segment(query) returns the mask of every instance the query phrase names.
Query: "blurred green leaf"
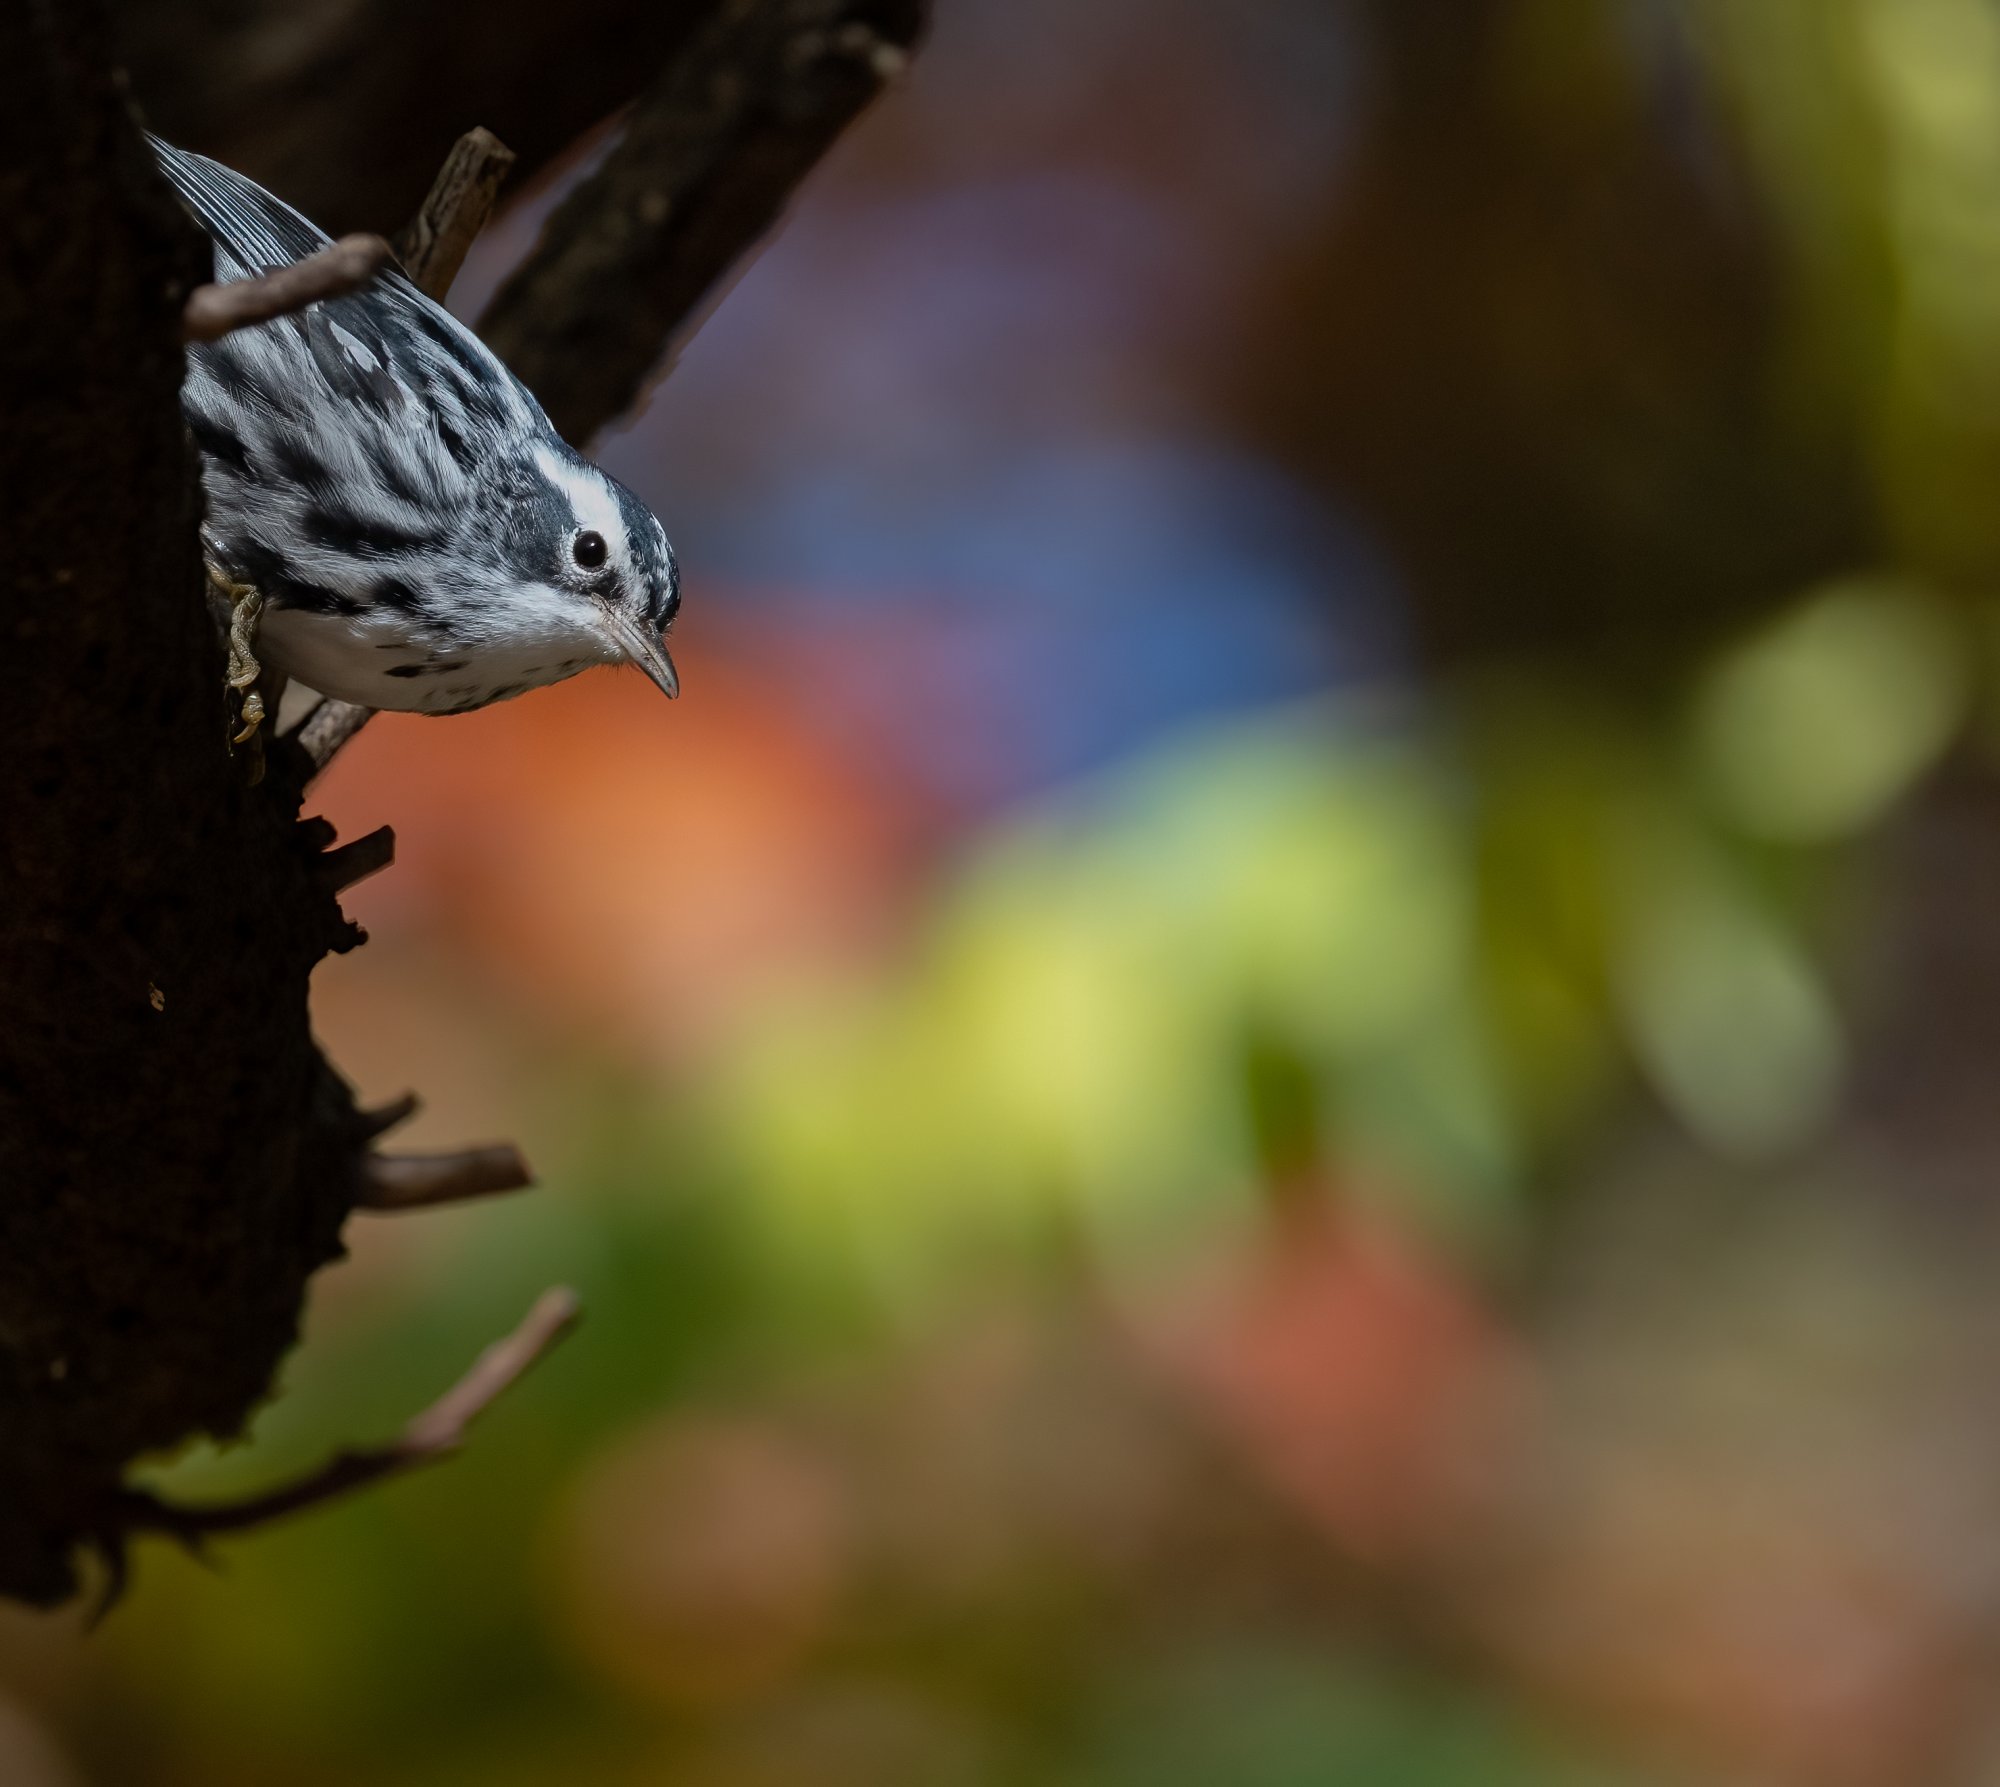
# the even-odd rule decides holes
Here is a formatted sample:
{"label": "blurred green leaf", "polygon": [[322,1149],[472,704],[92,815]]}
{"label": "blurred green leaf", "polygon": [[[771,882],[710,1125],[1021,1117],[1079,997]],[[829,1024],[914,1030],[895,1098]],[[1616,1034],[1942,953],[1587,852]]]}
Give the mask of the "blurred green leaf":
{"label": "blurred green leaf", "polygon": [[1069,1778],[1079,1787],[1379,1787],[1606,1787],[1619,1777],[1565,1754],[1560,1745],[1503,1708],[1341,1653],[1247,1645],[1182,1656],[1120,1685],[1087,1768]]}
{"label": "blurred green leaf", "polygon": [[1853,580],[1821,593],[1714,667],[1699,692],[1692,721],[1698,761],[1721,809],[1751,833],[1801,844],[1849,838],[1876,821],[1941,754],[1964,720],[1970,691],[1968,643],[1937,603],[1903,580]]}

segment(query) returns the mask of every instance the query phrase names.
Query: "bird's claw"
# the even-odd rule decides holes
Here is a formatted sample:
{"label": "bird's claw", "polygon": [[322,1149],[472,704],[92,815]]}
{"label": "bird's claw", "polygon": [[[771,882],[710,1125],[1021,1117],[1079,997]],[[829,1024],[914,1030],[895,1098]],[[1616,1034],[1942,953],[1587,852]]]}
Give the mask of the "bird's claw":
{"label": "bird's claw", "polygon": [[247,748],[252,783],[260,781],[263,769],[263,748],[260,731],[266,716],[265,703],[257,686],[263,670],[255,654],[255,636],[263,605],[262,593],[253,585],[232,580],[210,564],[209,581],[229,608],[227,687],[238,697],[238,715],[242,727],[231,736],[232,748]]}

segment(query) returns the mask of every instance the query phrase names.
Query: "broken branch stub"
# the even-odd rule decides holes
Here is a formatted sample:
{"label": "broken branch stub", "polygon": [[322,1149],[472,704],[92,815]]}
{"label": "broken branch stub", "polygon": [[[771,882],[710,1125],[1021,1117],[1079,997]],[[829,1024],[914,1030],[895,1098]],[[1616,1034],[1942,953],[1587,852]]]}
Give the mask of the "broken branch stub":
{"label": "broken branch stub", "polygon": [[500,188],[515,162],[514,153],[491,132],[479,126],[459,137],[416,217],[395,239],[396,254],[412,281],[428,295],[441,302],[448,293],[472,245],[494,211]]}
{"label": "broken branch stub", "polygon": [[252,279],[200,285],[188,296],[183,312],[183,337],[189,343],[212,343],[238,330],[295,314],[315,303],[355,293],[372,281],[394,258],[389,243],[379,235],[349,235],[303,260]]}
{"label": "broken branch stub", "polygon": [[530,1187],[534,1183],[532,1171],[512,1144],[493,1144],[485,1147],[431,1154],[372,1154],[363,1162],[357,1208],[380,1212],[402,1212],[494,1195]]}

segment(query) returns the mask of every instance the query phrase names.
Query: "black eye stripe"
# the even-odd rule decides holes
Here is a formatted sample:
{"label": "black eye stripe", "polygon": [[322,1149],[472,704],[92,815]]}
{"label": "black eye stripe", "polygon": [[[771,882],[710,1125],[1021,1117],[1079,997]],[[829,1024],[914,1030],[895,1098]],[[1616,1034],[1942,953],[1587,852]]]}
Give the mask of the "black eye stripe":
{"label": "black eye stripe", "polygon": [[581,568],[594,570],[604,565],[608,556],[608,546],[602,535],[594,531],[587,530],[578,534],[572,544],[572,557]]}

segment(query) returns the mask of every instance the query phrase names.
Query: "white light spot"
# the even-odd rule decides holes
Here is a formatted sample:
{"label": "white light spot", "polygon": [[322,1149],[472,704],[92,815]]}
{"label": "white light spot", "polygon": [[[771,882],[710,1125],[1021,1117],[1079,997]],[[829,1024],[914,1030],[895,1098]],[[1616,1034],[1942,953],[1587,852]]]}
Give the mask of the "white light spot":
{"label": "white light spot", "polygon": [[329,322],[329,329],[351,360],[364,371],[371,372],[378,371],[381,364],[377,356],[359,339],[337,322]]}

